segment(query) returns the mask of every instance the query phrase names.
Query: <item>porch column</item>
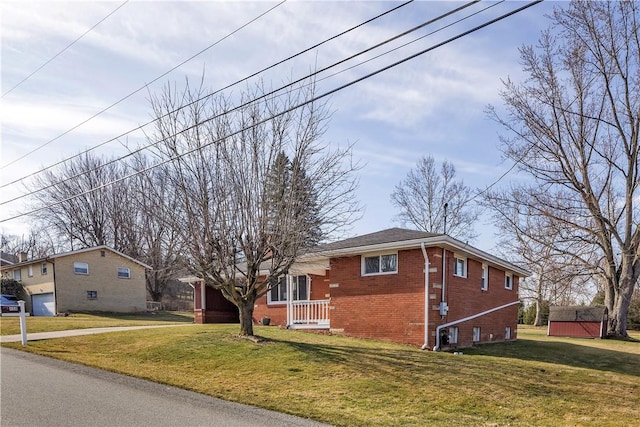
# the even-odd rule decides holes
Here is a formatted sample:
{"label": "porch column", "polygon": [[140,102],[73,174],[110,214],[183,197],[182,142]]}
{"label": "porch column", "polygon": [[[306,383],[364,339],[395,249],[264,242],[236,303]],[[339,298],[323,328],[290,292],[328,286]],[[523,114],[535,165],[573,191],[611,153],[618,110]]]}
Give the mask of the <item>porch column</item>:
{"label": "porch column", "polygon": [[292,284],[292,278],[290,274],[286,274],[286,285],[287,307],[287,326],[293,325],[293,315],[292,294],[293,287]]}

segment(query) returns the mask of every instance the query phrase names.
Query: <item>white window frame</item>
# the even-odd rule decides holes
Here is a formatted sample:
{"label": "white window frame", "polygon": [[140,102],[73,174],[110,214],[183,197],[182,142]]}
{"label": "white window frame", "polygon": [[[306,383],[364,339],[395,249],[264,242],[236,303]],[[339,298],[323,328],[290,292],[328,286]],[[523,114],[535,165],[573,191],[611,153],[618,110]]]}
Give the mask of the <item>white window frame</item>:
{"label": "white window frame", "polygon": [[481,328],[479,327],[473,327],[473,331],[472,340],[474,342],[479,342],[481,337]]}
{"label": "white window frame", "polygon": [[506,327],[505,328],[505,340],[510,340],[511,338],[511,328],[512,327],[508,326]]}
{"label": "white window frame", "polygon": [[513,290],[513,274],[511,273],[505,273],[505,289],[509,290]]}
{"label": "white window frame", "polygon": [[[453,275],[457,277],[467,278],[467,258],[458,255],[454,255],[453,262],[454,262],[453,271]],[[459,271],[460,268],[463,271]]]}
{"label": "white window frame", "polygon": [[41,265],[41,275],[47,275],[48,273],[48,266],[46,262],[43,262]]}
{"label": "white window frame", "polygon": [[[381,275],[398,274],[398,252],[384,252],[386,253],[369,254],[361,255],[361,276],[372,276]],[[392,270],[382,271],[383,267],[382,259],[385,257],[389,257],[391,256],[395,257],[394,269]],[[369,259],[373,259],[378,258],[378,266],[376,272],[366,272],[367,263],[366,260]]]}
{"label": "white window frame", "polygon": [[449,340],[449,344],[456,344],[458,343],[458,339],[459,331],[458,327],[450,327],[448,333]]}
{"label": "white window frame", "polygon": [[89,267],[88,263],[82,262],[74,262],[73,264],[73,268],[74,274],[79,275],[89,275]]}
{"label": "white window frame", "polygon": [[[117,275],[118,279],[130,279],[131,277],[131,275],[130,268],[126,267],[118,267],[117,270]],[[123,273],[125,274],[120,274]]]}
{"label": "white window frame", "polygon": [[484,291],[488,291],[488,285],[489,269],[488,265],[483,263],[482,265],[481,282],[481,290]]}
{"label": "white window frame", "polygon": [[[277,285],[270,289],[267,293],[267,305],[283,305],[287,303],[288,296],[287,295],[288,290],[286,276],[282,276],[279,280]],[[310,295],[310,286],[311,280],[308,275],[298,275],[294,276],[291,276],[293,293],[293,301],[302,300],[308,300]],[[300,277],[305,277],[306,283],[306,298],[300,300],[298,295],[300,283]],[[272,300],[272,291],[277,292],[280,299],[276,300]],[[284,285],[284,289],[280,288]]]}
{"label": "white window frame", "polygon": [[22,279],[21,267],[13,270],[13,279],[16,281],[21,281]]}
{"label": "white window frame", "polygon": [[28,273],[28,277],[33,277],[33,265],[29,265],[27,268],[28,272],[26,273]]}

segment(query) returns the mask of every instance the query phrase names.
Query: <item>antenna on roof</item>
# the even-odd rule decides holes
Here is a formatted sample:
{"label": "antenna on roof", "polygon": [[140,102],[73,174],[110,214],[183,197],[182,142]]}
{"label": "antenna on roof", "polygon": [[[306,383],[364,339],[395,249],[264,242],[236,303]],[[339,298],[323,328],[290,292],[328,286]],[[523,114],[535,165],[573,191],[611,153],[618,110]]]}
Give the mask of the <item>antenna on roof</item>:
{"label": "antenna on roof", "polygon": [[444,206],[444,233],[446,236],[447,230],[447,213],[448,203],[445,203]]}

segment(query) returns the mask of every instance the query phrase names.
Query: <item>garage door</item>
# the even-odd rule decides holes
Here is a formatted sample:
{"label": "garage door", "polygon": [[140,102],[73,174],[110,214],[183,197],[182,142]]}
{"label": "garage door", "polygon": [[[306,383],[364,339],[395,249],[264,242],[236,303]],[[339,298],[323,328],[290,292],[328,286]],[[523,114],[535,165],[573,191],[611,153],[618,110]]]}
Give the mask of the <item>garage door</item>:
{"label": "garage door", "polygon": [[53,292],[44,294],[32,295],[32,299],[33,313],[34,316],[54,316],[56,311],[55,306],[55,301]]}

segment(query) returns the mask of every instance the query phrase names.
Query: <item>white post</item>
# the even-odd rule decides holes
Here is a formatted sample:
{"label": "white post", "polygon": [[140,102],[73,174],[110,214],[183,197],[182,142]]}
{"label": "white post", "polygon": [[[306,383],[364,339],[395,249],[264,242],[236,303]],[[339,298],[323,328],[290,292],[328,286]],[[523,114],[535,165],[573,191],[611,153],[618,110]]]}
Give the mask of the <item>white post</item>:
{"label": "white post", "polygon": [[19,316],[20,318],[21,342],[23,346],[27,344],[26,316],[25,309],[25,303],[23,300],[19,300],[18,303],[20,310]]}

